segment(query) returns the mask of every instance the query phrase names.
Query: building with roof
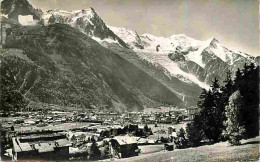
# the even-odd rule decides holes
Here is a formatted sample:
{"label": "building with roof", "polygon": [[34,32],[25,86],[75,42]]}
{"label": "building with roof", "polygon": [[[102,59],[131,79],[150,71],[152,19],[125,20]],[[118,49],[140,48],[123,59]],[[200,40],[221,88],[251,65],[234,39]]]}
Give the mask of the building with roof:
{"label": "building with roof", "polygon": [[116,155],[118,155],[119,158],[123,158],[127,157],[136,156],[140,153],[140,149],[138,147],[136,138],[128,136],[116,136],[110,140],[112,148],[112,149]]}
{"label": "building with roof", "polygon": [[200,110],[198,107],[189,107],[188,109],[187,107],[187,112],[189,120],[193,120],[195,116],[195,115],[199,114]]}
{"label": "building with roof", "polygon": [[177,137],[176,128],[174,126],[170,126],[169,128],[168,126],[168,135],[170,136]]}
{"label": "building with roof", "polygon": [[12,151],[13,156],[12,159],[15,160],[21,160],[36,159],[43,160],[50,159],[65,160],[69,158],[69,149],[70,143],[66,137],[62,135],[55,134],[55,135],[34,136],[30,137],[16,137],[12,138],[12,142],[13,146]]}

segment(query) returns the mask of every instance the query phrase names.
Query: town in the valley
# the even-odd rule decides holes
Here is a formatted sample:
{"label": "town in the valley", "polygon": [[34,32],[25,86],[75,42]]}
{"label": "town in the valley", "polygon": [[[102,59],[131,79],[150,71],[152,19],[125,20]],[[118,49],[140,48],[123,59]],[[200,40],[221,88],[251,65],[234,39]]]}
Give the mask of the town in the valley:
{"label": "town in the valley", "polygon": [[259,29],[257,25],[259,21],[259,1],[255,0],[182,0],[128,0],[102,0],[0,0],[1,7],[0,18],[0,161],[78,161],[157,162],[201,162],[260,161],[260,138],[259,133],[260,123],[259,68],[260,64],[259,45]]}
{"label": "town in the valley", "polygon": [[179,109],[172,107],[159,107],[157,108],[148,108],[141,112],[126,112],[124,113],[104,111],[64,111],[51,109],[49,110],[34,110],[23,112],[19,112],[1,113],[1,119],[3,124],[1,127],[2,137],[0,141],[6,145],[1,145],[1,152],[4,159],[16,160],[23,159],[62,159],[60,160],[69,159],[81,160],[88,159],[117,159],[163,151],[173,151],[175,147],[174,144],[174,138],[176,138],[176,132],[183,127],[184,128],[186,123],[193,118],[198,111],[197,107],[191,107],[188,109]]}

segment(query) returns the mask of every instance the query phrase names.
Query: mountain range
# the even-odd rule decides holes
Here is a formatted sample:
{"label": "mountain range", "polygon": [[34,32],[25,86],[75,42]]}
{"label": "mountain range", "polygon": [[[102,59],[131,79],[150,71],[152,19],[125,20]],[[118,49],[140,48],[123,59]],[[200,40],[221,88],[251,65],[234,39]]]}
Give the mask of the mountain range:
{"label": "mountain range", "polygon": [[240,51],[231,49],[223,45],[215,38],[203,41],[194,39],[183,34],[173,35],[167,38],[147,34],[139,35],[136,31],[120,27],[113,27],[106,24],[93,8],[73,11],[51,10],[44,12],[39,9],[35,9],[25,0],[3,0],[1,4],[1,41],[4,51],[1,61],[1,68],[11,72],[13,77],[11,80],[22,94],[32,103],[40,103],[77,108],[104,109],[110,109],[118,111],[138,111],[148,107],[169,106],[184,107],[195,106],[203,88],[208,89],[211,82],[215,77],[219,79],[220,83],[225,79],[225,73],[230,69],[233,73],[239,68],[243,67],[245,63],[259,63],[259,57],[254,57]]}

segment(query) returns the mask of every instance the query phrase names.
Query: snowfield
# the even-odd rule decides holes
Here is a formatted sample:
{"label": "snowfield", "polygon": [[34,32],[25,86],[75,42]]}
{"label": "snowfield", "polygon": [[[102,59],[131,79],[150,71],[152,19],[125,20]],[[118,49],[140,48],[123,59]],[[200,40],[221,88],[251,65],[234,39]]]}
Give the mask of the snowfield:
{"label": "snowfield", "polygon": [[[165,74],[169,77],[175,77],[182,81],[189,83],[194,83],[198,85],[202,88],[209,89],[209,85],[206,83],[199,80],[197,76],[192,73],[186,72],[181,69],[178,61],[174,61],[169,58],[167,54],[179,55],[183,56],[186,61],[191,61],[197,64],[202,68],[206,70],[206,63],[210,60],[205,60],[204,51],[212,58],[209,59],[214,59],[218,58],[222,61],[229,65],[232,65],[236,62],[243,58],[251,59],[249,55],[246,54],[239,51],[231,50],[225,47],[215,38],[211,38],[207,40],[203,41],[197,40],[193,38],[189,37],[184,34],[179,34],[168,37],[159,37],[149,34],[144,34],[140,36],[135,32],[129,29],[109,26],[109,28],[131,47],[137,54],[141,58],[148,61],[156,66],[158,65],[162,66],[165,70]],[[139,44],[144,47],[143,49],[135,44]]]}
{"label": "snowfield", "polygon": [[209,89],[209,85],[205,84],[207,83],[202,82],[194,75],[190,73],[185,72],[179,68],[178,63],[175,62],[169,59],[168,54],[168,53],[161,52],[157,52],[153,50],[149,50],[145,49],[146,50],[139,50],[137,49],[135,50],[139,57],[148,61],[156,66],[157,65],[161,65],[165,70],[169,72],[171,76],[169,77],[176,77],[180,80],[187,83],[194,83],[205,89]]}
{"label": "snowfield", "polygon": [[118,36],[122,39],[123,38],[124,40],[123,41],[129,45],[132,49],[136,48],[136,46],[137,44],[142,45],[141,42],[141,40],[136,32],[132,30],[120,27],[118,27],[106,26],[111,30]]}
{"label": "snowfield", "polygon": [[[76,28],[83,33],[89,36],[93,39],[101,44],[102,46],[107,47],[107,44],[116,44],[122,47],[122,43],[119,39],[123,40],[138,56],[138,57],[147,61],[156,66],[160,66],[164,68],[164,73],[170,78],[175,77],[184,82],[191,84],[197,84],[202,88],[209,89],[209,85],[203,81],[199,77],[205,74],[210,75],[213,71],[207,71],[206,66],[209,67],[209,61],[217,59],[219,64],[232,65],[237,62],[243,60],[245,58],[253,61],[253,59],[248,55],[239,51],[229,49],[222,45],[216,38],[212,38],[202,41],[189,37],[184,34],[176,34],[169,37],[159,37],[149,34],[138,35],[136,31],[127,28],[108,26],[101,20],[92,8],[88,9],[71,11],[70,12],[61,10],[52,10],[45,12],[42,16],[45,26],[54,23],[64,23]],[[118,39],[110,35],[103,38],[98,37],[101,35],[95,35],[94,32],[98,26],[99,27],[98,32],[106,31],[102,34],[110,33],[110,29],[115,35],[119,37]],[[190,65],[195,69],[189,70],[181,69],[181,65],[186,66],[188,61],[191,61],[196,64]],[[25,17],[20,20],[25,25],[30,24],[32,21],[31,17]],[[177,60],[172,60],[168,55],[174,56],[183,57],[185,61],[181,63]],[[201,69],[205,70],[199,74],[201,75],[195,74],[197,69],[201,71]]]}
{"label": "snowfield", "polygon": [[87,22],[92,23],[90,19],[94,17],[94,14],[92,10],[90,9],[85,9],[83,10],[75,10],[68,12],[70,11],[58,10],[50,10],[44,13],[42,17],[43,20],[45,25],[49,25],[49,21],[51,17],[61,17],[65,19],[67,18],[70,19],[70,24],[71,26],[75,26],[77,19],[82,17],[83,19],[83,21]]}
{"label": "snowfield", "polygon": [[38,22],[39,21],[35,21],[33,18],[33,15],[24,15],[26,16],[22,15],[19,15],[18,18],[19,23],[23,26],[33,26],[37,24]]}

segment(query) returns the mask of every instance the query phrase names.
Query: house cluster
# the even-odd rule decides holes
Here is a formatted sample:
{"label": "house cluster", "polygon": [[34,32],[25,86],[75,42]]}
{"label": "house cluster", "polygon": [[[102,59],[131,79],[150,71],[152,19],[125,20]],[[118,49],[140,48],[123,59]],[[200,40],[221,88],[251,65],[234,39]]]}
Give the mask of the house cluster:
{"label": "house cluster", "polygon": [[[86,123],[86,126],[82,126],[65,130],[57,130],[45,129],[37,130],[31,129],[15,131],[11,131],[13,134],[11,140],[12,152],[9,157],[12,157],[13,160],[30,159],[42,159],[46,160],[50,159],[65,160],[69,159],[80,160],[86,158],[91,160],[96,159],[117,158],[121,158],[139,155],[140,151],[138,146],[145,145],[167,144],[167,149],[171,150],[172,146],[170,144],[176,135],[176,131],[174,126],[166,125],[163,128],[158,126],[150,128],[146,125],[142,124],[126,124],[122,125],[114,124],[105,125],[101,123]],[[129,113],[132,114],[137,114],[133,113]]]}
{"label": "house cluster", "polygon": [[59,122],[73,122],[74,120],[73,116],[74,117],[73,113],[69,112],[53,111],[32,111],[28,112],[12,112],[7,116],[12,117],[13,117],[13,121],[8,121],[8,124],[20,124],[23,126],[36,125],[40,127],[42,127],[52,123]]}
{"label": "house cluster", "polygon": [[192,120],[195,115],[199,113],[199,109],[196,107],[190,107],[183,109],[176,108],[172,107],[160,107],[156,108],[147,108],[140,112],[127,112],[121,113],[117,112],[101,111],[96,112],[94,111],[83,111],[79,112],[75,111],[71,112],[67,112],[51,110],[45,111],[18,112],[10,112],[8,116],[14,117],[14,120],[8,124],[21,124],[25,126],[33,125],[37,125],[39,127],[43,127],[47,125],[52,123],[73,122],[86,122],[103,123],[104,125],[109,124],[123,124],[128,123],[139,124],[144,123],[144,124],[167,123],[178,123],[184,120]]}
{"label": "house cluster", "polygon": [[44,131],[40,132],[36,132],[18,133],[17,136],[12,138],[12,160],[31,159],[47,159],[45,160],[52,159],[59,160],[68,159],[69,157],[69,148],[71,144],[65,135],[59,133],[47,131]]}
{"label": "house cluster", "polygon": [[177,123],[184,120],[190,120],[194,118],[194,116],[200,111],[195,107],[185,109],[181,109],[172,107],[159,107],[157,108],[147,108],[145,109],[141,112],[127,112],[119,114],[120,113],[111,113],[99,112],[95,113],[93,117],[87,117],[87,121],[94,121],[93,118],[98,120],[99,121],[104,122],[104,124],[111,123],[111,122],[116,124],[118,123],[120,124],[127,123],[142,124],[140,123],[148,124],[163,123],[167,124],[172,123]]}
{"label": "house cluster", "polygon": [[153,123],[151,124],[158,123],[168,123],[166,124],[173,123],[179,123],[179,122],[184,120],[188,120],[188,115],[186,109],[180,109],[172,107],[160,107],[156,108],[146,108],[143,113],[142,117],[142,121],[145,123]]}
{"label": "house cluster", "polygon": [[[10,146],[12,146],[12,152],[10,153],[13,160],[28,159],[49,159],[66,160],[71,158],[80,160],[85,158],[89,159],[122,158],[137,155],[141,152],[138,146],[143,145],[151,145],[163,143],[167,144],[166,148],[170,150],[173,149],[169,142],[173,142],[173,138],[176,137],[176,131],[173,125],[182,121],[193,119],[196,114],[199,113],[198,109],[194,107],[187,109],[179,109],[171,107],[159,107],[157,108],[148,108],[141,112],[126,112],[124,113],[100,111],[96,112],[91,111],[83,112],[79,112],[75,111],[71,112],[65,112],[52,110],[44,111],[16,112],[11,112],[8,116],[12,116],[14,120],[7,124],[13,134],[10,139]],[[64,123],[63,126],[77,124],[80,122],[79,126],[54,130],[56,129],[49,130],[44,128],[46,126],[53,123],[53,126],[59,123]],[[30,126],[29,129],[17,129],[21,132],[14,131],[14,125],[16,129],[18,127]],[[33,129],[35,126],[43,128]],[[153,129],[147,127],[148,123]]]}
{"label": "house cluster", "polygon": [[81,158],[85,157],[89,159],[93,158],[93,150],[95,145],[97,152],[96,150],[95,154],[100,155],[96,158],[104,157],[102,158],[112,157],[121,158],[138,155],[141,152],[137,145],[146,144],[155,144],[155,141],[152,142],[144,141],[147,136],[152,134],[152,130],[147,127],[134,124],[124,125],[126,126],[114,125],[108,125],[94,124],[88,126],[76,128],[71,129],[67,131],[57,130],[56,131],[50,130],[30,130],[18,132],[12,132],[15,134],[12,138],[12,160],[33,159],[42,159],[46,160],[50,159],[61,160],[67,160],[70,158]]}
{"label": "house cluster", "polygon": [[105,124],[111,123],[117,124],[132,123],[137,124],[144,123],[148,124],[163,123],[177,123],[184,120],[192,120],[196,114],[198,114],[200,110],[196,107],[188,107],[184,109],[185,108],[182,109],[174,107],[159,107],[157,108],[147,108],[145,109],[141,112],[127,112],[123,113],[111,112],[107,112],[85,113],[81,113],[81,117],[79,117],[80,122],[81,121],[90,121],[94,122],[97,121],[102,122]]}
{"label": "house cluster", "polygon": [[187,110],[187,113],[189,117],[189,120],[193,120],[195,116],[195,115],[199,114],[200,110],[198,107],[192,106],[193,107],[189,107],[185,110]]}

